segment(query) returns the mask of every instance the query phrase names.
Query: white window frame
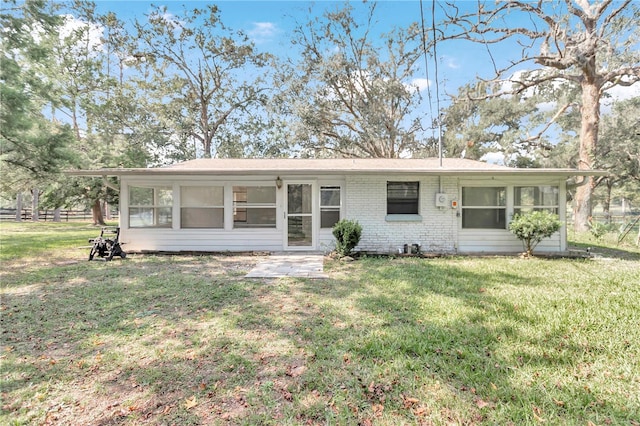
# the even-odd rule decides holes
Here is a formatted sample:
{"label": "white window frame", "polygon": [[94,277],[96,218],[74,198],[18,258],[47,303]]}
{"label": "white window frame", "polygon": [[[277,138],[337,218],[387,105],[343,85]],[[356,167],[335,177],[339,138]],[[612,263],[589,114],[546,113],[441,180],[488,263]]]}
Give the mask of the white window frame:
{"label": "white window frame", "polygon": [[[506,230],[509,222],[508,215],[509,196],[510,188],[508,185],[497,186],[495,185],[486,185],[481,186],[477,185],[462,185],[461,190],[461,214],[460,225],[462,230]],[[469,211],[478,210],[486,210],[489,209],[503,210],[505,226],[503,227],[465,227],[464,224],[465,213]],[[464,205],[464,193],[465,189],[477,190],[478,189],[486,189],[488,188],[495,188],[504,190],[504,204],[502,205],[497,204],[493,205],[480,205],[482,206],[468,205]]]}
{"label": "white window frame", "polygon": [[[242,184],[235,184],[231,186],[232,202],[232,223],[233,229],[276,229],[278,221],[277,214],[277,189],[275,185],[265,185],[244,183]],[[249,209],[274,209],[274,219],[273,223],[265,224],[248,224],[245,226],[238,226],[238,221],[236,221],[236,213],[237,209],[246,209],[248,214]],[[246,201],[236,201],[236,188],[243,188],[241,187],[248,188],[273,188],[274,192],[274,201],[271,203],[250,203]]]}
{"label": "white window frame", "polygon": [[[321,184],[319,192],[319,208],[320,212],[319,221],[321,229],[330,229],[334,226],[328,227],[322,227],[322,213],[329,211],[338,211],[338,220],[342,219],[342,206],[343,188],[339,185],[325,184]],[[329,205],[323,204],[323,200],[322,196],[323,190],[338,190],[338,205]]]}
{"label": "white window frame", "polygon": [[[225,188],[224,184],[212,185],[194,185],[182,184],[180,187],[180,229],[225,229]],[[206,227],[184,226],[184,209],[190,209],[190,208],[218,210],[222,210],[222,225],[215,227]],[[222,191],[222,198],[220,204],[199,204],[185,203],[182,191],[186,188],[220,188]]]}
{"label": "white window frame", "polygon": [[[173,211],[174,195],[174,189],[171,185],[155,184],[129,184],[127,190],[128,200],[127,219],[129,228],[172,228],[174,217]],[[131,219],[131,213],[132,209],[150,209],[152,212],[152,224],[146,225],[132,226]],[[150,189],[153,191],[153,200],[152,204],[133,204],[131,198],[135,188]],[[158,195],[158,190],[165,190],[171,192],[171,204],[160,204],[160,199]],[[168,209],[170,213],[169,220],[170,221],[158,224],[160,218],[159,209]]]}
{"label": "white window frame", "polygon": [[[519,185],[513,187],[513,197],[514,202],[513,211],[514,215],[520,213],[522,209],[526,209],[528,211],[536,211],[545,210],[558,215],[560,214],[560,208],[559,204],[560,194],[560,187],[556,185]],[[556,193],[556,197],[555,204],[545,205],[547,204],[537,204],[529,205],[517,204],[518,202],[516,195],[517,188],[540,188],[544,187],[555,189]]]}

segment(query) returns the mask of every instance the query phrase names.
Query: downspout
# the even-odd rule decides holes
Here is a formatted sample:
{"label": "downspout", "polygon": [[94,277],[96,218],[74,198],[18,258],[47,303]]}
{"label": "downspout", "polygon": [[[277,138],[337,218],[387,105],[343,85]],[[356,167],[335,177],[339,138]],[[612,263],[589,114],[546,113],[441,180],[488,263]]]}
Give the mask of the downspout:
{"label": "downspout", "polygon": [[[442,136],[441,121],[439,117],[438,121],[439,121],[438,133],[439,131],[438,138],[439,164],[439,168],[442,169],[443,167],[443,155]],[[439,176],[439,193],[443,193],[442,173]]]}
{"label": "downspout", "polygon": [[102,180],[104,185],[109,188],[117,192],[120,192],[120,188],[114,185],[108,181],[107,176],[108,175],[102,175]]}

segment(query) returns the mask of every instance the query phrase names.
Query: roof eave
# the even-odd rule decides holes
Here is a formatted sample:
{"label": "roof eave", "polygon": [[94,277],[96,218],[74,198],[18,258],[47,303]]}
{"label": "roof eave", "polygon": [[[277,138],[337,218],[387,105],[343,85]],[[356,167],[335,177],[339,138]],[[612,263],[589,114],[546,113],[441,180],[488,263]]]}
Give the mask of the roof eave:
{"label": "roof eave", "polygon": [[81,170],[66,171],[68,175],[93,177],[110,176],[120,177],[125,176],[193,176],[197,175],[216,176],[230,175],[234,176],[251,174],[258,175],[272,175],[276,174],[299,175],[325,175],[375,173],[404,174],[419,174],[435,176],[484,176],[488,175],[507,176],[535,176],[539,175],[563,177],[588,176],[606,176],[609,172],[601,170],[551,169],[433,169],[408,169],[404,168],[392,169],[291,169],[270,169],[264,168],[247,170],[247,169],[224,170],[218,169],[190,169],[168,168],[152,168],[146,169],[137,168],[133,169],[115,169]]}

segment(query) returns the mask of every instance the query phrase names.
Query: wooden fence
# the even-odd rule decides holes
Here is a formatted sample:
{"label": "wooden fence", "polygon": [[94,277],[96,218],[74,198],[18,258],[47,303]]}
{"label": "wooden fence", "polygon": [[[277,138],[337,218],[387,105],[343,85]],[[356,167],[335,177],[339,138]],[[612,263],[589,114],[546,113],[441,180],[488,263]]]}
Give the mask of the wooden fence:
{"label": "wooden fence", "polygon": [[[88,221],[92,220],[92,214],[91,210],[60,210],[60,221],[66,222],[73,221]],[[16,221],[16,209],[0,209],[0,221]],[[54,221],[54,210],[42,210],[37,214],[40,221]],[[21,209],[20,216],[22,221],[32,221],[32,209]],[[111,215],[110,221],[118,221],[118,216],[117,212],[112,212]]]}

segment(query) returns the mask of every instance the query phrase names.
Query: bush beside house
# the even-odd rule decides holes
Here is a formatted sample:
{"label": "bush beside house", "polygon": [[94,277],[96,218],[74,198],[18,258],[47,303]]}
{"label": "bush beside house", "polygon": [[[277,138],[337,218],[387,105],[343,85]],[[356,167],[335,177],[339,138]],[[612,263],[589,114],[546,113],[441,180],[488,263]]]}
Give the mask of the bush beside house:
{"label": "bush beside house", "polygon": [[362,232],[362,226],[355,220],[342,219],[335,224],[332,231],[333,235],[336,239],[336,251],[340,257],[348,256],[358,244],[360,240]]}
{"label": "bush beside house", "polygon": [[560,229],[561,225],[558,215],[545,210],[541,211],[534,211],[524,214],[516,214],[509,225],[509,230],[519,239],[523,242],[523,246],[527,255],[531,256],[535,248],[544,238],[548,238]]}

